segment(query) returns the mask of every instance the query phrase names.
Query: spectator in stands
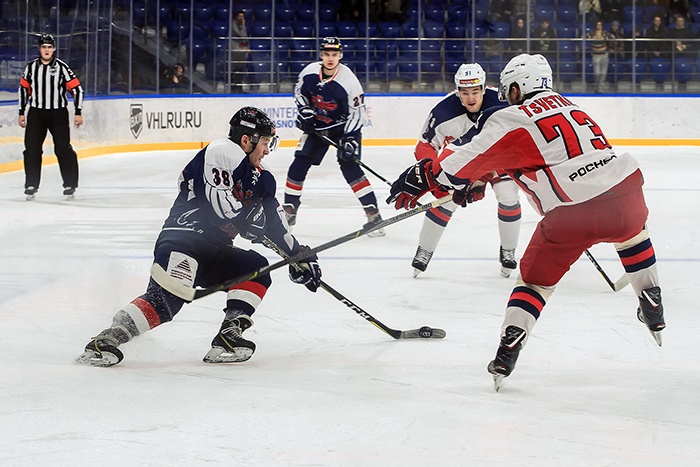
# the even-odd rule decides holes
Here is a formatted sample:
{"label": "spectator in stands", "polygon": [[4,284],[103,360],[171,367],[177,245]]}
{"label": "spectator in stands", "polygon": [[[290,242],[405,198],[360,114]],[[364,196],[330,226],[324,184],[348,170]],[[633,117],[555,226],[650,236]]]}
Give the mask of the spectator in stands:
{"label": "spectator in stands", "polygon": [[249,39],[246,27],[246,20],[244,11],[238,10],[235,14],[235,20],[231,26],[232,46],[232,63],[231,63],[233,74],[232,81],[233,83],[231,92],[236,93],[241,93],[245,76],[246,69],[249,51]]}
{"label": "spectator in stands", "polygon": [[398,21],[400,22],[404,20],[404,16],[402,2],[401,0],[388,0],[383,2],[384,18],[385,21]]}
{"label": "spectator in stands", "polygon": [[384,6],[382,0],[369,0],[369,21],[373,23],[384,20]]}
{"label": "spectator in stands", "polygon": [[669,0],[668,5],[668,10],[670,17],[675,19],[678,15],[682,16],[686,21],[686,22],[690,20],[689,12],[690,10],[689,0]]}
{"label": "spectator in stands", "polygon": [[512,0],[491,0],[488,12],[488,19],[491,23],[502,22],[510,22],[512,13]]}
{"label": "spectator in stands", "polygon": [[556,57],[556,51],[557,47],[556,40],[556,35],[554,30],[550,24],[548,19],[544,18],[541,23],[535,30],[533,35],[537,40],[535,48],[535,51],[543,55],[549,61],[554,61]]}
{"label": "spectator in stands", "polygon": [[163,78],[161,88],[163,91],[175,93],[184,93],[189,92],[189,79],[185,74],[185,66],[181,63],[176,63],[170,67],[166,67],[163,73]]}
{"label": "spectator in stands", "polygon": [[645,25],[648,25],[652,23],[655,16],[659,16],[662,21],[662,25],[665,27],[668,23],[668,10],[665,5],[665,0],[646,0],[649,2],[643,6],[642,20]]}
{"label": "spectator in stands", "polygon": [[595,93],[602,93],[605,91],[607,72],[609,61],[609,56],[608,43],[613,38],[608,32],[604,30],[602,21],[596,21],[594,29],[586,35],[589,40],[595,84]]}
{"label": "spectator in stands", "polygon": [[510,50],[516,55],[527,52],[527,46],[528,30],[525,24],[524,17],[518,17],[515,22],[515,23],[511,29],[510,37],[513,39],[523,39],[521,40],[514,40],[510,41]]}
{"label": "spectator in stands", "polygon": [[[623,15],[623,6],[625,2],[622,0],[600,0],[601,14],[601,19],[605,22],[609,22],[616,21],[620,22],[624,20]],[[641,6],[636,7],[641,9]]]}
{"label": "spectator in stands", "polygon": [[625,49],[625,42],[621,39],[625,39],[623,32],[620,28],[620,23],[616,20],[611,23],[610,29],[608,32],[610,39],[608,42],[608,49],[609,57],[613,62],[622,61]]}
{"label": "spectator in stands", "polygon": [[685,41],[688,39],[694,39],[695,35],[686,24],[686,18],[679,14],[675,16],[675,27],[668,30],[668,37],[676,40],[673,44],[673,51],[676,56],[690,56],[695,50],[693,42]]}
{"label": "spectator in stands", "polygon": [[668,56],[670,49],[669,42],[665,40],[668,36],[667,30],[662,23],[662,16],[656,14],[653,18],[651,27],[646,30],[645,37],[648,39],[659,39],[654,41],[648,41],[645,46],[648,58],[656,58]]}
{"label": "spectator in stands", "polygon": [[349,21],[358,22],[365,21],[366,17],[365,0],[342,0],[339,7],[339,17],[340,21]]}
{"label": "spectator in stands", "polygon": [[[513,1],[512,5],[511,16],[513,18],[521,17],[524,18],[527,26],[530,27],[530,25],[534,24],[534,0],[511,0]],[[528,11],[530,15],[528,19]]]}
{"label": "spectator in stands", "polygon": [[585,15],[586,22],[594,22],[599,20],[601,15],[602,11],[600,0],[579,0],[579,15]]}

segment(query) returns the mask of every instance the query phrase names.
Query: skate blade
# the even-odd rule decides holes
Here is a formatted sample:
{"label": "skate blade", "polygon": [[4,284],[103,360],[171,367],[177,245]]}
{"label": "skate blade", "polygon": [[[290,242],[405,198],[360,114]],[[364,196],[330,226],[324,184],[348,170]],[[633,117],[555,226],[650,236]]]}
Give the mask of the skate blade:
{"label": "skate blade", "polygon": [[65,195],[65,198],[68,202],[69,201],[75,200],[75,195],[73,194],[69,195]]}
{"label": "skate blade", "polygon": [[380,229],[367,233],[368,237],[372,237],[374,238],[378,237],[382,237],[386,235],[384,229]]}
{"label": "skate blade", "polygon": [[212,347],[208,353],[203,358],[204,363],[234,363],[247,361],[252,355],[254,351],[252,349],[245,347],[235,347],[231,350],[227,350],[221,347]]}
{"label": "skate blade", "polygon": [[650,332],[655,341],[660,348],[662,345],[662,338],[661,331],[651,331],[650,329]]}
{"label": "skate blade", "polygon": [[493,374],[494,388],[496,392],[499,392],[502,387],[503,387],[504,383],[505,376],[503,375],[497,374]]}
{"label": "skate blade", "polygon": [[509,278],[511,274],[515,269],[510,269],[502,266],[500,272],[502,277],[507,278]]}
{"label": "skate blade", "polygon": [[96,367],[109,367],[117,364],[121,360],[115,354],[105,351],[99,353],[91,351],[86,351],[81,355],[79,356],[73,361],[77,364]]}
{"label": "skate blade", "polygon": [[417,278],[423,271],[419,270],[421,269],[414,268],[413,271],[413,278]]}
{"label": "skate blade", "polygon": [[26,195],[26,200],[29,201],[33,201],[35,199],[35,195],[31,194],[33,195]]}

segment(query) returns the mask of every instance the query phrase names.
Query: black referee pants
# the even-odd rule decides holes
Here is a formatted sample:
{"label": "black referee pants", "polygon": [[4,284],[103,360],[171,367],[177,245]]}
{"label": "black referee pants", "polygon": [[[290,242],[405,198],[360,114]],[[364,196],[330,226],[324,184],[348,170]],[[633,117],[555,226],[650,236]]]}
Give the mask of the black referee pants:
{"label": "black referee pants", "polygon": [[31,186],[38,188],[40,184],[43,149],[43,145],[47,135],[47,129],[51,133],[54,143],[54,149],[58,162],[64,188],[70,187],[77,188],[78,184],[78,166],[77,155],[70,143],[70,132],[69,113],[67,108],[47,110],[30,107],[27,113],[26,121],[24,161],[25,175],[25,189]]}

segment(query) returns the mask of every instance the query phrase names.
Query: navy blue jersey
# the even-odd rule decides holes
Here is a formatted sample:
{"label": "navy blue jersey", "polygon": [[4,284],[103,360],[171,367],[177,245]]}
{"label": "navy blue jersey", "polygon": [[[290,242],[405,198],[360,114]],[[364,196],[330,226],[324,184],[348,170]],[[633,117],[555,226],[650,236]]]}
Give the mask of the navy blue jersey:
{"label": "navy blue jersey", "polygon": [[487,87],[484,92],[483,101],[480,111],[476,113],[470,113],[461,102],[456,90],[447,95],[433,107],[425,123],[415,150],[417,160],[427,158],[435,159],[439,151],[449,143],[459,138],[474,127],[480,115],[487,109],[506,107],[506,103],[499,100],[497,89]]}
{"label": "navy blue jersey", "polygon": [[329,78],[323,79],[321,62],[315,62],[306,66],[300,73],[294,91],[295,102],[298,108],[306,106],[310,107],[316,111],[315,128],[320,131],[332,129],[342,129],[342,134],[347,134],[360,130],[364,123],[366,109],[364,101],[364,92],[358,79],[350,69],[343,64],[339,64],[333,76]]}
{"label": "navy blue jersey", "polygon": [[[299,250],[298,243],[289,232],[283,216],[281,207],[275,197],[276,183],[272,173],[265,167],[258,169],[251,166],[248,157],[240,147],[228,138],[213,141],[195,155],[182,172],[179,179],[179,193],[163,226],[164,231],[184,231],[202,235],[215,243],[230,246],[233,238],[239,233],[245,233],[250,231],[251,224],[256,223],[259,230],[290,254],[296,254]],[[264,216],[261,218],[259,206],[263,207]]]}

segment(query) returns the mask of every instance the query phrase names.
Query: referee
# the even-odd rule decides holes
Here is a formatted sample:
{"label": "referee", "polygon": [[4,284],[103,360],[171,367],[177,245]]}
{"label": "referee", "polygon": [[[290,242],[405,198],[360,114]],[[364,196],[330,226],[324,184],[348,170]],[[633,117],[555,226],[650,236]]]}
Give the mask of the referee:
{"label": "referee", "polygon": [[[19,96],[19,114],[18,123],[20,127],[26,128],[24,142],[25,193],[27,200],[33,200],[40,185],[43,147],[48,129],[53,137],[54,147],[64,187],[63,195],[69,200],[74,199],[74,194],[78,184],[78,166],[77,155],[70,143],[70,130],[68,106],[66,91],[71,91],[75,106],[74,124],[77,129],[84,123],[81,114],[84,95],[83,90],[77,77],[65,62],[55,57],[55,41],[53,36],[44,33],[39,39],[40,57],[28,63],[20,79]],[[25,118],[25,111],[28,103],[29,110]]]}

